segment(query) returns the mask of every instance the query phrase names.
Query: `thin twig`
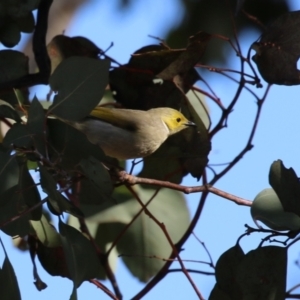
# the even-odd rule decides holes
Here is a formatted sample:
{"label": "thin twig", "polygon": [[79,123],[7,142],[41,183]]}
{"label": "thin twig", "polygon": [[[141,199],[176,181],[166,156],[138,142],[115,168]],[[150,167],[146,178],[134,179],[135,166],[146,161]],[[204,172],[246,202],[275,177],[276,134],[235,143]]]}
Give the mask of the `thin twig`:
{"label": "thin twig", "polygon": [[97,280],[93,279],[92,280],[88,280],[99,288],[105,293],[112,299],[117,300],[119,300],[119,298],[118,298],[103,284]]}

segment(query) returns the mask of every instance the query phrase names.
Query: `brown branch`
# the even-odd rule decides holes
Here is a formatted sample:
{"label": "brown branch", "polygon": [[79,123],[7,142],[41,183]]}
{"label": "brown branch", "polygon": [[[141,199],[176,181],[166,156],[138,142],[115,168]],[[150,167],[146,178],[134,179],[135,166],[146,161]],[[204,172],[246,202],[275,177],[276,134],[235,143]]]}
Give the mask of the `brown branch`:
{"label": "brown branch", "polygon": [[245,147],[242,150],[232,161],[228,166],[224,168],[221,172],[214,176],[210,183],[211,184],[213,185],[215,183],[222,177],[231,169],[242,159],[245,154],[253,148],[252,141],[254,137],[258,124],[263,104],[264,104],[265,100],[270,89],[271,85],[268,85],[265,92],[263,96],[260,100],[257,101],[257,111],[253,124],[248,140]]}
{"label": "brown branch", "polygon": [[252,201],[241,198],[218,189],[210,185],[206,185],[190,187],[177,184],[171,182],[139,177],[134,176],[129,174],[124,171],[121,171],[118,173],[119,179],[122,183],[126,183],[132,185],[138,184],[142,184],[153,185],[161,187],[168,188],[182,192],[186,194],[201,192],[209,192],[217,195],[221,197],[234,202],[239,205],[248,206],[252,206]]}
{"label": "brown branch", "polygon": [[[178,259],[176,258],[168,258],[160,257],[156,255],[150,255],[132,254],[119,254],[118,257],[138,257],[142,258],[155,259],[167,262],[169,261],[174,262],[178,262]],[[201,264],[211,265],[210,263],[203,261],[187,259],[181,259],[183,263],[184,262],[189,262]]]}
{"label": "brown branch", "polygon": [[110,297],[110,298],[115,300],[119,300],[119,298],[118,298],[113,294],[112,293],[106,286],[97,280],[93,279],[89,281],[94,284]]}
{"label": "brown branch", "polygon": [[[135,196],[135,197],[139,203],[143,208],[146,214],[160,227],[168,241],[173,251],[172,250],[172,255],[176,256],[183,272],[189,281],[197,295],[199,299],[204,300],[203,296],[202,295],[198,289],[196,285],[187,271],[183,263],[179,254],[179,252],[175,245],[174,245],[170,236],[165,226],[165,224],[156,219],[156,218],[148,209],[140,199],[136,192],[129,186],[127,184],[127,186]],[[142,295],[139,293],[131,300],[135,299],[136,300],[141,299],[141,296],[146,295],[144,294]],[[141,292],[145,291],[143,289]],[[169,263],[173,263],[171,262],[166,262]]]}
{"label": "brown branch", "polygon": [[201,244],[208,256],[210,261],[211,262],[206,264],[210,265],[210,266],[215,269],[215,265],[214,265],[212,257],[206,246],[204,242],[203,243],[193,231],[192,234],[200,244]]}
{"label": "brown branch", "polygon": [[[190,273],[195,273],[205,275],[211,276],[215,276],[215,273],[214,272],[210,272],[202,271],[191,269],[185,269]],[[182,269],[169,269],[167,272],[167,273],[182,272]]]}
{"label": "brown branch", "polygon": [[[156,196],[160,189],[161,188],[158,188],[151,197],[144,205],[131,220],[121,231],[117,237],[116,237],[112,243],[112,244],[106,254],[107,256],[108,257],[110,253],[117,244],[120,239],[125,233],[132,224],[144,210],[144,207],[147,207]],[[132,191],[132,189],[129,190]]]}

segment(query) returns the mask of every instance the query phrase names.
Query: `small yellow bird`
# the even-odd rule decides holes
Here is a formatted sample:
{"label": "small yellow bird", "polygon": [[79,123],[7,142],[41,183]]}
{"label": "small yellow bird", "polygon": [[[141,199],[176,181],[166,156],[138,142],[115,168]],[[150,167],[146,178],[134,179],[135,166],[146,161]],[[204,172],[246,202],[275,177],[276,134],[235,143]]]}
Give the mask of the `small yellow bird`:
{"label": "small yellow bird", "polygon": [[168,137],[190,126],[196,126],[193,122],[189,121],[181,112],[171,108],[154,108],[146,111],[100,107],[96,107],[90,114],[90,116],[79,122],[75,122],[65,121],[69,124],[85,134],[91,143],[99,145],[107,156],[123,160],[133,158],[145,157],[155,152]]}

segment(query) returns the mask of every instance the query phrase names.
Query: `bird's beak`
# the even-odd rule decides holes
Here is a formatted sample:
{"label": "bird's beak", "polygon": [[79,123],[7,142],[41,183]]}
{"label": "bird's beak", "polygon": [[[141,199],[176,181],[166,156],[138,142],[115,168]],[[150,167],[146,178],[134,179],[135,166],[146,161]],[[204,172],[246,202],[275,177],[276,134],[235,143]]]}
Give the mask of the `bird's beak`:
{"label": "bird's beak", "polygon": [[189,121],[184,124],[185,126],[196,127],[196,124],[194,122],[190,121]]}

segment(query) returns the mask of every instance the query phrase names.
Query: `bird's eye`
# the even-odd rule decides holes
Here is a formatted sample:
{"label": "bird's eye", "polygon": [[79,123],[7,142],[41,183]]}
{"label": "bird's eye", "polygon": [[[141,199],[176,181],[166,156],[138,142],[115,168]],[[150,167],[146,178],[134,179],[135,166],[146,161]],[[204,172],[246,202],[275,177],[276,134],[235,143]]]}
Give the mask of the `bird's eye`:
{"label": "bird's eye", "polygon": [[176,121],[179,123],[181,120],[181,118],[177,118]]}

